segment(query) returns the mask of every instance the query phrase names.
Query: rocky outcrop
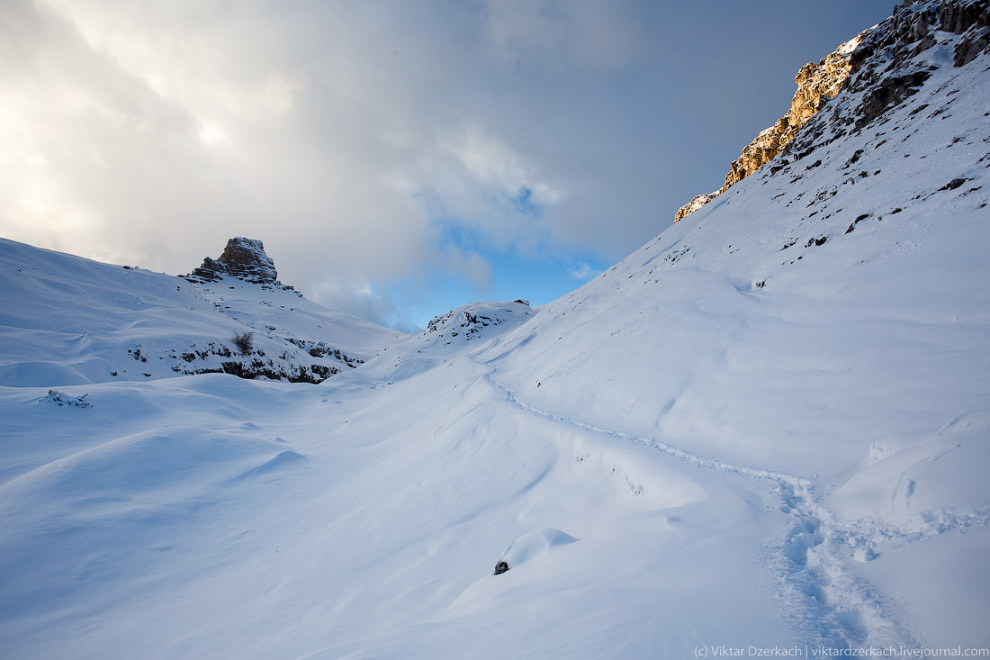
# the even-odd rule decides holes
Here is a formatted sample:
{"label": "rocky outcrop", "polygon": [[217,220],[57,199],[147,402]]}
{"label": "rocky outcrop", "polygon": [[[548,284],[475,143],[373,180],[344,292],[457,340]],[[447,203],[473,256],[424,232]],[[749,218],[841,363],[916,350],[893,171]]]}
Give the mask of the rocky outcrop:
{"label": "rocky outcrop", "polygon": [[850,93],[859,94],[861,99],[853,115],[845,119],[852,122],[857,130],[879,118],[889,109],[898,105],[917,92],[920,87],[931,75],[927,67],[913,59],[938,43],[937,32],[961,35],[954,48],[953,67],[965,66],[990,46],[990,2],[986,0],[945,0],[941,2],[905,0],[903,4],[894,8],[893,15],[866,34],[851,57],[852,71],[847,83]]}
{"label": "rocky outcrop", "polygon": [[[239,333],[235,332],[228,345],[226,341],[211,341],[204,344],[168,349],[157,353],[157,360],[164,360],[175,374],[190,375],[225,373],[248,379],[263,379],[316,384],[349,369],[353,369],[364,363],[363,359],[351,356],[321,341],[305,340],[289,337],[266,336],[255,347],[252,332]],[[138,363],[147,364],[150,358],[154,361],[156,354],[139,344],[126,351]]]}
{"label": "rocky outcrop", "polygon": [[[844,90],[857,95],[858,105],[855,111],[835,120],[851,127],[847,130],[858,130],[877,119],[915,93],[931,74],[911,59],[938,43],[936,33],[940,31],[962,36],[955,44],[953,64],[957,67],[966,65],[990,47],[990,2],[986,0],[907,0],[895,8],[891,17],[841,46],[817,65],[809,63],[800,69],[795,79],[798,89],[792,100],[791,109],[771,127],[760,133],[731,165],[722,187],[714,193],[697,196],[676,212],[675,222],[690,214],[785,151],[792,151],[800,158],[817,136],[805,136],[800,130],[815,118],[826,102]],[[833,132],[835,138],[847,128]]]}
{"label": "rocky outcrop", "polygon": [[775,157],[796,135],[799,129],[817,113],[825,100],[833,98],[838,92],[851,70],[849,57],[859,41],[859,37],[843,44],[817,64],[807,63],[799,70],[795,78],[798,88],[793,97],[790,110],[771,127],[761,132],[756,139],[744,148],[739,158],[732,163],[719,194],[754,172]]}
{"label": "rocky outcrop", "polygon": [[675,222],[679,221],[684,217],[696,211],[720,194],[721,190],[718,190],[711,193],[698,195],[692,198],[690,202],[681,207],[675,214]]}
{"label": "rocky outcrop", "polygon": [[262,241],[240,237],[228,239],[226,247],[219,259],[205,258],[202,266],[193,270],[189,277],[190,281],[217,281],[228,275],[250,282],[262,284],[278,284],[277,273],[272,260],[265,252]]}
{"label": "rocky outcrop", "polygon": [[429,322],[426,329],[421,336],[443,341],[447,344],[456,339],[466,341],[483,337],[488,338],[520,323],[529,318],[533,313],[527,300],[518,299],[512,302],[482,302],[470,304],[435,317]]}
{"label": "rocky outcrop", "polygon": [[[896,69],[908,59],[936,45],[936,32],[940,31],[964,36],[955,47],[953,65],[957,68],[969,63],[986,48],[990,31],[990,3],[986,0],[944,0],[940,2],[907,0],[900,6],[895,7],[893,15],[870,32],[853,54],[852,61],[854,72],[868,68],[867,63],[878,55],[882,55],[882,63],[884,71]],[[875,79],[879,73],[874,66],[868,77]]]}
{"label": "rocky outcrop", "polygon": [[764,130],[748,145],[744,148],[740,156],[730,164],[730,171],[726,174],[723,186],[713,193],[695,196],[689,203],[681,207],[675,215],[675,222],[697,210],[739,181],[753,173],[780,153],[795,137],[799,129],[817,113],[825,100],[832,98],[838,93],[844,81],[851,71],[850,56],[859,41],[858,37],[841,45],[838,49],[821,60],[818,64],[808,63],[799,69],[795,78],[798,88],[792,99],[790,110],[772,126]]}

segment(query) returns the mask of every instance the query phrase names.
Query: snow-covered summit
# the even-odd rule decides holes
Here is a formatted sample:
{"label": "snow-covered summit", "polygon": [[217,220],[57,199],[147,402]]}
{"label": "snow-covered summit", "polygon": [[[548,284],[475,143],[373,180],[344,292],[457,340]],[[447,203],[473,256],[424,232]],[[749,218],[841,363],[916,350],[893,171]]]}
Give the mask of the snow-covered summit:
{"label": "snow-covered summit", "polygon": [[518,299],[510,302],[479,302],[469,304],[433,318],[428,324],[423,336],[439,343],[450,344],[456,341],[465,342],[492,337],[528,320],[535,313],[530,307],[528,301]]}
{"label": "snow-covered summit", "polygon": [[538,311],[531,308],[527,300],[518,299],[513,301],[471,303],[434,317],[424,331],[388,348],[361,370],[366,378],[376,378],[390,381],[406,379],[430,370],[440,364],[454,360],[460,360],[499,341],[504,336],[538,316]]}

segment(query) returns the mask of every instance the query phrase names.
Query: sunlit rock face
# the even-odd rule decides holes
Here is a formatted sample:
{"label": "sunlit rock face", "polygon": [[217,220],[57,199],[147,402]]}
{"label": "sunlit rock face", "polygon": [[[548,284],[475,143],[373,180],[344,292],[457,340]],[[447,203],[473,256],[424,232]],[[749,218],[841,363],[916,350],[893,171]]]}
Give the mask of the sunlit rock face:
{"label": "sunlit rock face", "polygon": [[692,198],[690,202],[682,206],[675,215],[675,222],[679,221],[683,218],[699,209],[721,193],[721,189],[711,193],[698,195]]}
{"label": "sunlit rock face", "polygon": [[841,46],[818,64],[807,63],[798,72],[795,78],[798,88],[792,99],[790,110],[771,127],[761,132],[743,151],[739,158],[731,164],[719,194],[752,173],[775,157],[796,135],[799,129],[807,123],[821,108],[823,101],[835,97],[851,70],[850,55],[859,41],[858,37]]}
{"label": "sunlit rock face", "polygon": [[713,193],[698,195],[676,212],[675,223],[694,212],[744,178],[750,175],[789,147],[800,131],[830,100],[844,90],[863,95],[857,111],[848,116],[831,118],[835,122],[859,130],[911,96],[930,74],[912,65],[912,58],[937,44],[935,32],[942,31],[965,36],[955,49],[953,66],[964,66],[990,47],[990,11],[986,0],[953,0],[912,2],[908,0],[896,9],[891,17],[840,46],[817,64],[809,63],[800,68],[795,78],[798,88],[793,97],[790,110],[773,125],[760,133],[731,164],[722,187]]}
{"label": "sunlit rock face", "polygon": [[856,38],[841,45],[838,49],[821,60],[819,64],[807,63],[797,73],[795,78],[798,88],[792,99],[790,110],[772,126],[764,130],[749,144],[744,148],[740,156],[730,164],[730,171],[726,174],[723,186],[715,192],[696,196],[687,204],[681,207],[675,215],[675,222],[679,221],[716,197],[733,185],[754,172],[781,152],[786,145],[793,140],[799,129],[818,112],[824,100],[835,97],[851,70],[850,56],[860,39]]}

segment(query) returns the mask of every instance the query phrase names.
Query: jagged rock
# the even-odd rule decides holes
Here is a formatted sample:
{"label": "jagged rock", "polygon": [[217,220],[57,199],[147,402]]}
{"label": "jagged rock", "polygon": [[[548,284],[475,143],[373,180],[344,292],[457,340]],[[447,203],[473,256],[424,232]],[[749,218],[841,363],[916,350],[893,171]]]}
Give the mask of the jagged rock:
{"label": "jagged rock", "polygon": [[917,92],[918,88],[930,76],[930,72],[918,70],[905,74],[886,78],[882,80],[865,94],[863,98],[860,115],[856,122],[856,127],[861,128],[878,117],[889,108],[899,104],[905,99]]}
{"label": "jagged rock", "polygon": [[496,565],[494,571],[494,575],[499,575],[508,571],[510,566],[504,561],[499,561]]}
{"label": "jagged rock", "polygon": [[[844,122],[860,129],[912,95],[931,74],[910,63],[911,58],[936,45],[936,32],[948,32],[965,36],[955,45],[954,66],[964,66],[990,47],[990,2],[986,0],[906,0],[903,4],[895,7],[891,17],[842,45],[816,65],[808,63],[799,70],[795,79],[798,86],[788,113],[746,146],[737,160],[733,162],[721,188],[714,193],[697,196],[677,211],[674,222],[679,221],[764,165],[786,149],[790,149],[802,128],[814,118],[827,100],[833,98],[842,90],[862,94],[860,106],[852,116],[844,118]],[[799,146],[797,158],[803,154]]]}
{"label": "jagged rock", "polygon": [[966,36],[956,47],[954,53],[954,66],[958,67],[963,66],[974,60],[977,56],[986,51],[990,45],[990,27],[985,26],[967,32]]}
{"label": "jagged rock", "polygon": [[713,193],[697,195],[691,199],[689,203],[681,207],[675,214],[675,222],[679,221],[684,217],[694,212],[706,204],[718,195],[719,191],[711,192]]}
{"label": "jagged rock", "polygon": [[226,274],[249,282],[265,284],[278,284],[277,273],[272,260],[265,252],[262,241],[240,237],[230,238],[219,259],[205,258],[202,266],[193,270],[191,276],[206,281],[217,281]]}
{"label": "jagged rock", "polygon": [[798,88],[793,97],[790,110],[772,126],[764,130],[748,145],[743,149],[741,155],[731,163],[722,187],[713,193],[695,196],[689,203],[681,207],[675,215],[675,222],[694,212],[742,179],[750,175],[781,152],[795,137],[799,129],[819,111],[824,101],[835,96],[841,88],[842,84],[851,71],[850,57],[859,41],[859,36],[843,44],[817,64],[808,63],[801,67],[794,78]]}
{"label": "jagged rock", "polygon": [[972,28],[980,28],[990,25],[990,8],[985,0],[959,0],[952,2],[942,2],[938,7],[937,12],[940,29],[957,34],[961,34]]}

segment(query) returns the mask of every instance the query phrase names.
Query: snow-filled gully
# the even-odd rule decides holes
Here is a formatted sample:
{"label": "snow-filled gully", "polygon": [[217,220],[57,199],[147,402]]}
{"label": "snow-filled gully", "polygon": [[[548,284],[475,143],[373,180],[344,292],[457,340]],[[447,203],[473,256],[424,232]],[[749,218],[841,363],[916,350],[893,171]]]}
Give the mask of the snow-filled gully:
{"label": "snow-filled gully", "polygon": [[765,566],[777,581],[783,619],[813,643],[833,648],[918,644],[917,640],[898,619],[881,593],[866,580],[854,574],[843,565],[851,557],[865,562],[876,556],[879,547],[897,547],[960,528],[990,525],[990,509],[965,513],[931,512],[909,531],[868,519],[843,524],[823,505],[812,480],[785,473],[729,463],[695,454],[648,437],[643,437],[604,428],[533,406],[521,400],[516,392],[497,380],[495,367],[487,361],[484,379],[514,408],[544,419],[617,440],[642,444],[682,462],[704,469],[740,476],[772,485],[771,495],[779,501],[781,511],[792,519],[790,528],[780,537],[766,546]]}

